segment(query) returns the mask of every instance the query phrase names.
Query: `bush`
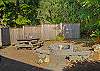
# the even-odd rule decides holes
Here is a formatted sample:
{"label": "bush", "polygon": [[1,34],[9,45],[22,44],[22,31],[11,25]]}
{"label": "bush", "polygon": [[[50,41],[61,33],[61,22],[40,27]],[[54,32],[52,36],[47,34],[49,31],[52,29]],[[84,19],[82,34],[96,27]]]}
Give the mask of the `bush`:
{"label": "bush", "polygon": [[94,41],[96,41],[96,43],[100,43],[100,30],[98,29],[93,32],[92,33],[90,36],[91,36]]}
{"label": "bush", "polygon": [[86,38],[90,38],[90,36],[94,31],[95,33],[95,30],[99,29],[100,30],[99,26],[100,27],[99,23],[95,23],[97,24],[81,24],[81,37]]}
{"label": "bush", "polygon": [[64,40],[64,36],[62,35],[58,35],[56,38],[56,40],[61,41],[63,41]]}

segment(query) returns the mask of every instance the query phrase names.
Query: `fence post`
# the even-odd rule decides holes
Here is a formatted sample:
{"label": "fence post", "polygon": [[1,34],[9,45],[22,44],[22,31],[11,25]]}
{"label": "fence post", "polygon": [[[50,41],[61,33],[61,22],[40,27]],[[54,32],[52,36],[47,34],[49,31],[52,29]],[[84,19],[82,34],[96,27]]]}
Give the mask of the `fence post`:
{"label": "fence post", "polygon": [[22,37],[24,40],[25,36],[24,38],[25,32],[25,27],[23,25],[23,37]]}
{"label": "fence post", "polygon": [[42,23],[41,30],[41,37],[43,40],[43,25]]}

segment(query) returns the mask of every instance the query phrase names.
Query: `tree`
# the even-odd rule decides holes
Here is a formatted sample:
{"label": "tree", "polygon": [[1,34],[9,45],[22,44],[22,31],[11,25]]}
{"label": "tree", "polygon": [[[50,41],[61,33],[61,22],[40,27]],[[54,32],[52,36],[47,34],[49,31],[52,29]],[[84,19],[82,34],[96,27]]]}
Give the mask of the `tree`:
{"label": "tree", "polygon": [[64,22],[71,23],[79,23],[80,21],[79,14],[79,10],[81,6],[80,5],[78,1],[76,0],[41,0],[40,3],[40,5],[38,11],[38,16],[41,20],[45,20],[50,22],[51,23],[59,23],[63,22],[64,24]]}
{"label": "tree", "polygon": [[[83,34],[86,35],[86,32],[90,38],[90,34],[91,36],[92,32],[94,32],[99,29],[99,32],[100,30],[99,26],[100,28],[100,0],[80,0],[80,3],[82,7],[81,7],[80,11],[80,15],[79,16],[83,24],[84,22],[84,25],[81,24],[82,28],[81,26],[81,33],[85,33]],[[93,33],[93,34],[94,34],[95,33]],[[87,36],[85,36],[85,37],[86,37]]]}
{"label": "tree", "polygon": [[3,18],[2,20],[3,22],[2,21],[3,24],[13,26],[14,24],[13,19],[14,21],[16,13],[15,10],[15,4],[12,2],[2,0],[3,2],[3,10],[2,8],[3,13],[2,18]]}
{"label": "tree", "polygon": [[15,21],[18,26],[29,25],[30,25],[31,21],[28,19],[24,17],[19,15],[17,19]]}
{"label": "tree", "polygon": [[[29,24],[34,25],[37,24],[37,20],[38,22],[37,17],[37,12],[38,4],[39,0],[13,0],[15,1],[9,0],[2,0],[2,4],[0,6],[0,13],[3,13],[0,15],[2,18],[3,23],[2,21],[2,23],[6,25],[8,25],[14,27],[19,25],[20,26],[24,25],[29,25]],[[19,18],[20,19],[23,19],[22,20],[22,23],[21,20],[20,20],[21,24],[20,22],[19,24],[18,20],[19,22]],[[24,22],[24,24],[22,24],[23,20]],[[28,22],[28,24],[27,23],[25,22]],[[19,17],[20,16],[22,17]]]}
{"label": "tree", "polygon": [[19,0],[20,6],[19,5],[20,9],[20,16],[21,14],[24,18],[25,17],[30,20],[32,25],[36,25],[38,23],[37,20],[38,20],[37,17],[37,11],[39,0],[21,0],[20,2]]}
{"label": "tree", "polygon": [[60,4],[59,6],[60,1],[58,0],[41,0],[40,3],[40,5],[38,9],[38,18],[41,20],[47,21],[51,23],[59,23],[60,22],[62,18],[61,18],[59,13],[60,11]]}

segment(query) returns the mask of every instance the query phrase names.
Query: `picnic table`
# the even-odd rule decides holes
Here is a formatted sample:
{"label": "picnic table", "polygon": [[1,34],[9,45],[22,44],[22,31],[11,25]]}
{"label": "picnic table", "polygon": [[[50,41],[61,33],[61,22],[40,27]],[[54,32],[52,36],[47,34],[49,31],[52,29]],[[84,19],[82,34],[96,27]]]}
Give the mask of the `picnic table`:
{"label": "picnic table", "polygon": [[42,40],[41,42],[39,38],[30,38],[28,39],[18,39],[17,42],[18,42],[16,46],[17,46],[17,49],[23,49],[24,48],[29,49],[33,49],[34,48],[35,49],[41,47],[43,44]]}
{"label": "picnic table", "polygon": [[29,39],[18,39],[17,42],[17,46],[16,44],[17,49],[24,49],[22,48],[31,49],[33,47],[31,43],[31,40]]}

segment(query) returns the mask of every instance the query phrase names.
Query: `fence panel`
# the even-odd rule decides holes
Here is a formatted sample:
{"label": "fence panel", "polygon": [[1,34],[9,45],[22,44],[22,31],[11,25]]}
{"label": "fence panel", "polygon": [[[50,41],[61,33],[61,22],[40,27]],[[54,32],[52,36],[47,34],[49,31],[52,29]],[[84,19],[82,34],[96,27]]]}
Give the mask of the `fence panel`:
{"label": "fence panel", "polygon": [[79,38],[80,38],[80,24],[66,24],[63,26],[65,39],[72,38],[76,39]]}
{"label": "fence panel", "polygon": [[57,25],[43,24],[45,25],[33,26],[26,26],[22,28],[10,28],[10,33],[11,43],[16,43],[18,38],[19,39],[27,38],[31,37],[31,36],[35,38],[36,37],[37,39],[37,37],[42,39],[43,40],[55,40],[57,35],[60,33],[64,33],[63,34],[66,39],[69,38],[80,38],[80,24],[69,24]]}
{"label": "fence panel", "polygon": [[39,26],[35,27],[31,26],[26,26],[24,29],[24,37],[27,38],[31,37],[31,36],[35,38],[40,38],[41,36],[41,27]]}
{"label": "fence panel", "polygon": [[44,24],[46,25],[42,25],[41,30],[41,38],[45,40],[52,40],[56,39],[57,33],[57,28],[56,30],[57,26],[58,25],[54,25]]}
{"label": "fence panel", "polygon": [[18,41],[16,40],[18,35],[17,29],[13,29],[15,28],[11,29],[10,27],[10,36],[11,44],[16,43]]}

